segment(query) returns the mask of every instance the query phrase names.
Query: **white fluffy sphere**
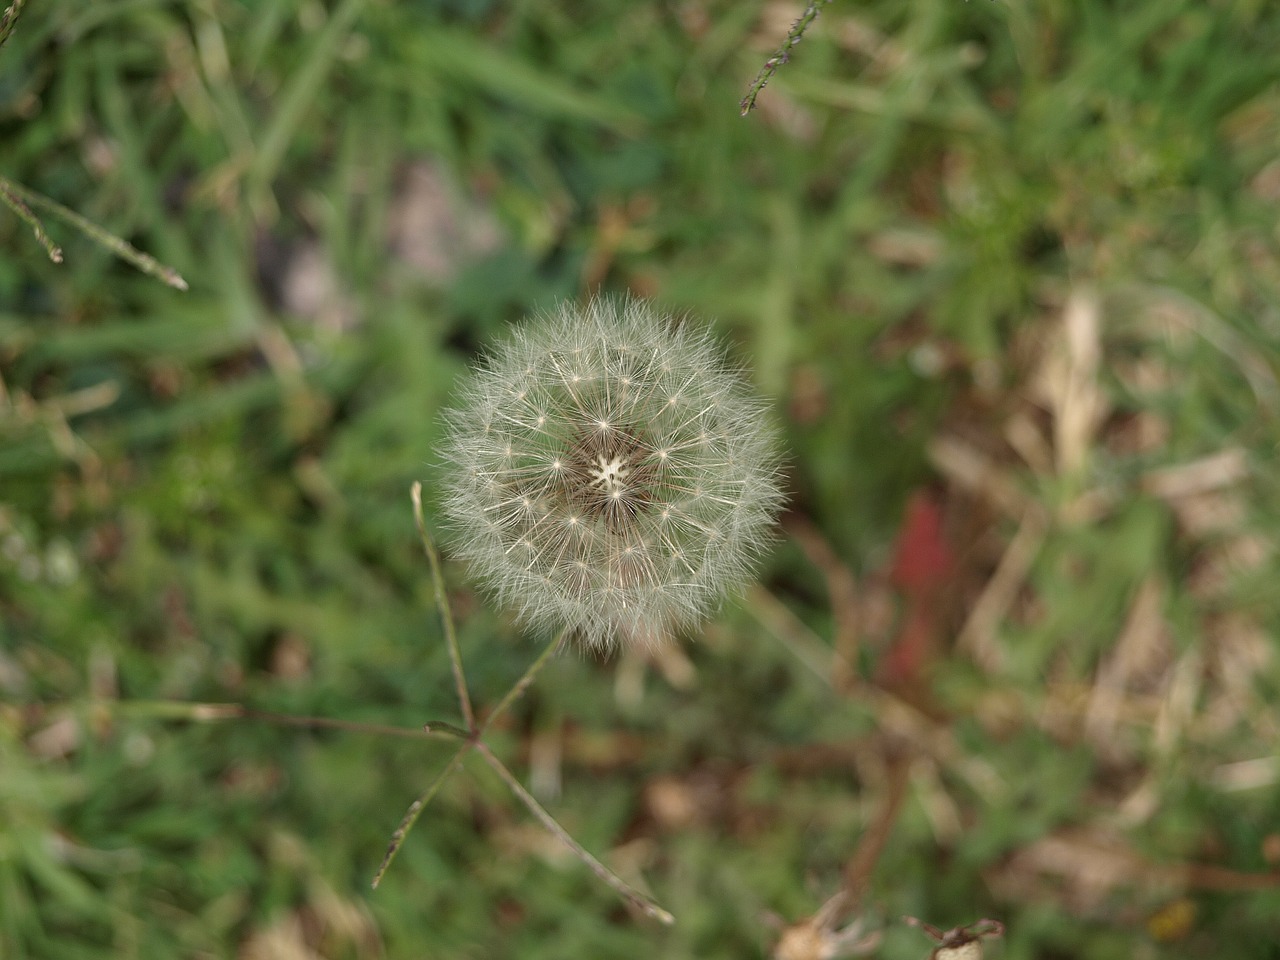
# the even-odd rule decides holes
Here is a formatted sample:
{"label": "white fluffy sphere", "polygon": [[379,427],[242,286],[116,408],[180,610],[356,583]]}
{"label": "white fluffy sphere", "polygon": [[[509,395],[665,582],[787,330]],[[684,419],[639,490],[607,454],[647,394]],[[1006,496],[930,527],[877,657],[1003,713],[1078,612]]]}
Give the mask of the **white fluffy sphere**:
{"label": "white fluffy sphere", "polygon": [[705,617],[727,593],[745,582],[766,545],[782,498],[778,483],[779,447],[762,402],[726,361],[722,349],[709,335],[657,313],[643,301],[598,299],[583,307],[566,304],[517,328],[461,388],[458,406],[446,414],[442,503],[454,551],[484,585],[531,626],[552,630],[570,627],[586,645],[601,649],[628,642],[652,643]]}

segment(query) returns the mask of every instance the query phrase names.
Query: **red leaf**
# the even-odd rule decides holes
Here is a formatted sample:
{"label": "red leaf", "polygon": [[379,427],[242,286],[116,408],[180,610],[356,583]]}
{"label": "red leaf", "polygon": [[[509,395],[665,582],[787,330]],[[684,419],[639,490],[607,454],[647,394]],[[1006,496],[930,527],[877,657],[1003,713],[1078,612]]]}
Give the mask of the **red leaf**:
{"label": "red leaf", "polygon": [[909,597],[921,599],[936,594],[951,576],[954,568],[954,556],[943,535],[942,524],[942,507],[928,494],[917,490],[909,499],[890,574],[890,581]]}

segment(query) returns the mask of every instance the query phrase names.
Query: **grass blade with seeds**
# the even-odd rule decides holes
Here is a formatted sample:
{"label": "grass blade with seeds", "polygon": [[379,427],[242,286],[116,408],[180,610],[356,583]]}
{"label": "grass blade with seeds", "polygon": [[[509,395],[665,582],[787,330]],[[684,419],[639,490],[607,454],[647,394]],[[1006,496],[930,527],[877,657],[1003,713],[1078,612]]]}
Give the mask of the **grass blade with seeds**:
{"label": "grass blade with seeds", "polygon": [[[28,205],[42,208],[76,228],[86,236],[143,272],[160,280],[169,286],[182,291],[188,290],[188,283],[176,270],[161,263],[153,257],[138,250],[130,244],[77,213],[49,198],[0,176],[0,195],[11,194]],[[59,263],[59,257],[50,251],[51,258]]]}

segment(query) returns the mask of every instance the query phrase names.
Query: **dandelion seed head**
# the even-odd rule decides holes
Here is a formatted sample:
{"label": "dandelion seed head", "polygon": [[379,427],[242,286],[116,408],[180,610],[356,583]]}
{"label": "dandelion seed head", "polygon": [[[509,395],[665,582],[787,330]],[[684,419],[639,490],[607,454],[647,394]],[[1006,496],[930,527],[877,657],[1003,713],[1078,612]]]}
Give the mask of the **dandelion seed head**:
{"label": "dandelion seed head", "polygon": [[446,413],[442,505],[454,554],[465,561],[478,581],[529,625],[549,631],[569,627],[586,646],[605,650],[626,642],[655,643],[705,618],[724,597],[745,583],[763,552],[783,498],[777,482],[778,442],[763,403],[725,359],[719,343],[690,324],[678,325],[642,301],[597,299],[584,307],[568,304],[518,327],[464,383],[455,408]]}

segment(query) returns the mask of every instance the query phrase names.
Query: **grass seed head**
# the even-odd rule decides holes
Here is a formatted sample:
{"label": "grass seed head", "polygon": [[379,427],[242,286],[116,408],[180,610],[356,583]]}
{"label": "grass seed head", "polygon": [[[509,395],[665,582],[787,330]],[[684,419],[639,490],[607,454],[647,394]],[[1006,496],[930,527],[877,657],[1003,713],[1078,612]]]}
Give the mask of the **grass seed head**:
{"label": "grass seed head", "polygon": [[528,624],[551,630],[569,627],[591,648],[610,648],[622,642],[653,643],[703,618],[729,593],[747,580],[767,543],[782,496],[777,480],[778,444],[763,403],[726,361],[718,342],[637,300],[597,299],[583,307],[568,303],[517,328],[468,379],[447,419],[443,507],[455,554],[467,561],[475,577]]}

